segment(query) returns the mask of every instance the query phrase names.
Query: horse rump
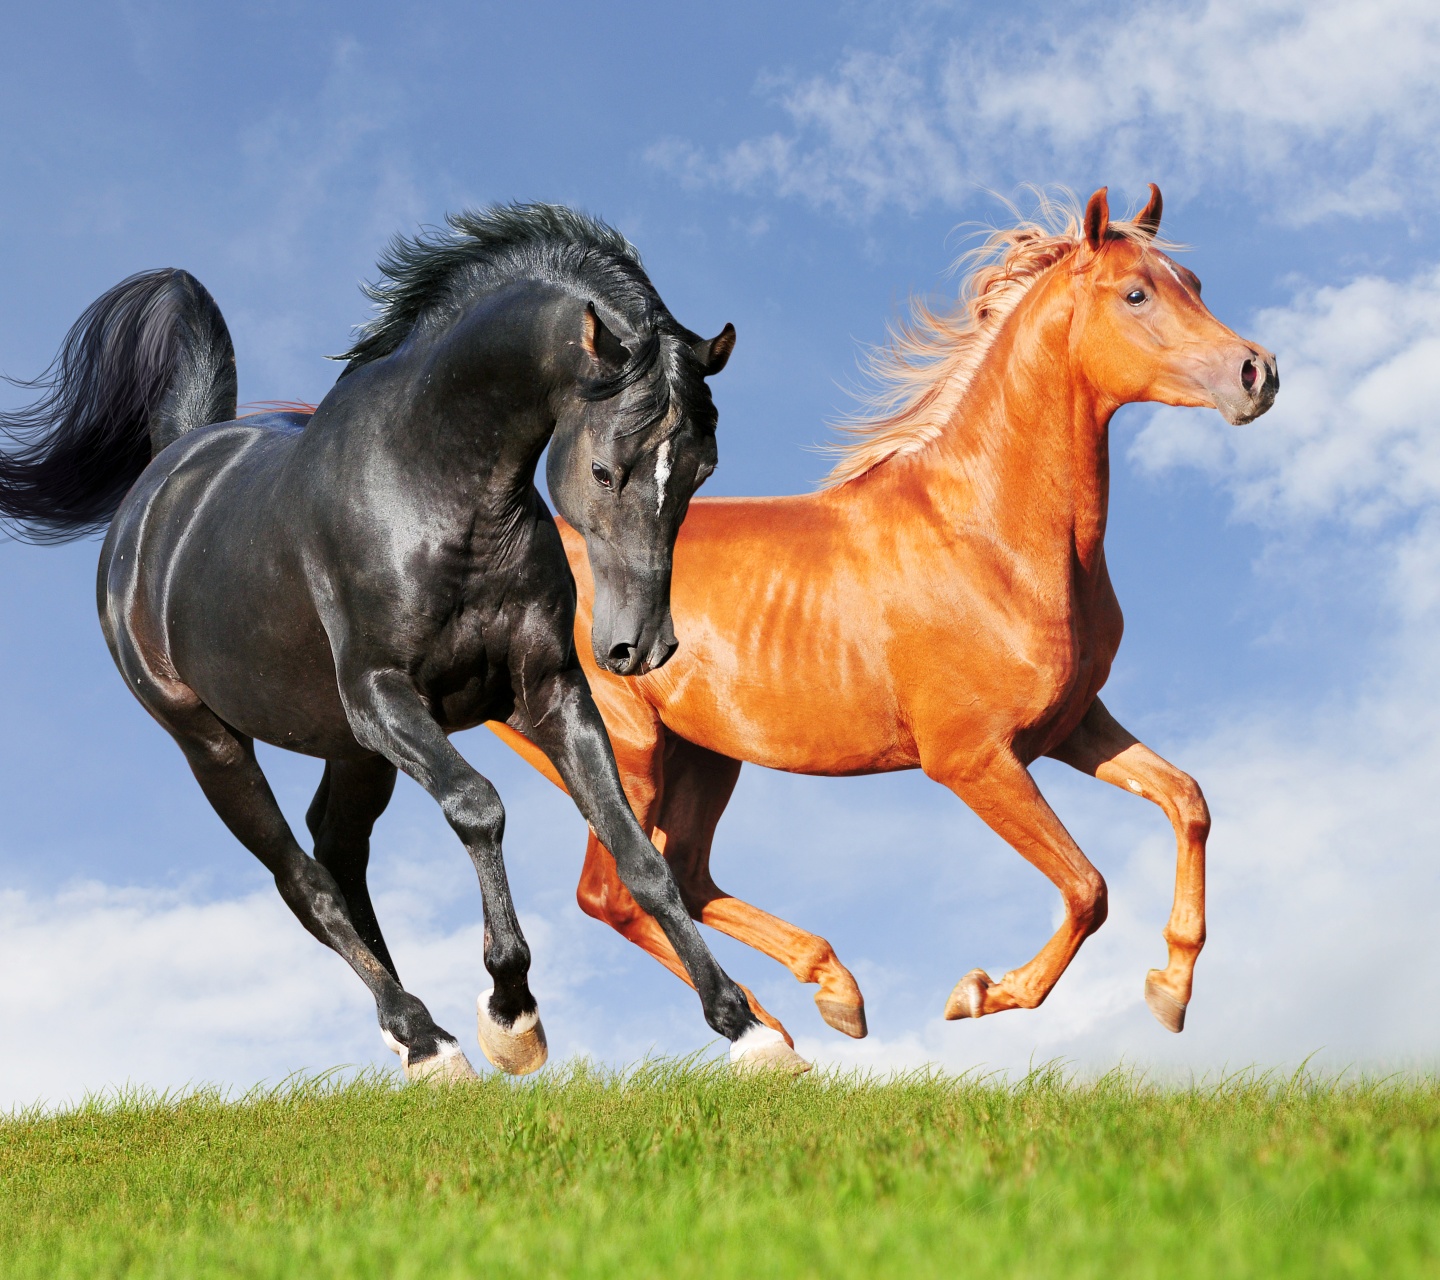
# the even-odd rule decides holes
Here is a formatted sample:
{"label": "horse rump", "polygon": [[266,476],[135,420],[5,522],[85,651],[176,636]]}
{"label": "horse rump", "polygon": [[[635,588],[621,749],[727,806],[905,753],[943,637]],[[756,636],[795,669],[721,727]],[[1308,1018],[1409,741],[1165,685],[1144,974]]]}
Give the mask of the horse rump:
{"label": "horse rump", "polygon": [[51,366],[34,381],[11,380],[14,385],[41,392],[34,404],[0,416],[0,432],[14,447],[0,453],[0,522],[15,538],[36,543],[63,543],[104,529],[126,493],[155,454],[190,429],[235,418],[237,390],[233,345],[221,313],[206,289],[186,271],[168,268],[133,275],[106,292],[87,308],[71,329]]}

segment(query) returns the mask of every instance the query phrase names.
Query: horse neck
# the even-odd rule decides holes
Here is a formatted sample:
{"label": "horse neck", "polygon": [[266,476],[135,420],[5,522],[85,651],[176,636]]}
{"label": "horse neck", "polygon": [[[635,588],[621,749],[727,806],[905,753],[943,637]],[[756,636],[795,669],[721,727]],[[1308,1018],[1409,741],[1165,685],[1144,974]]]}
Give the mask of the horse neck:
{"label": "horse neck", "polygon": [[989,535],[1031,558],[1074,557],[1088,575],[1097,571],[1102,559],[1109,490],[1108,424],[1115,407],[1104,403],[1071,359],[1071,278],[1061,265],[1029,294],[1006,322],[940,436],[912,458],[926,479],[927,499],[956,524],[984,527]]}
{"label": "horse neck", "polygon": [[548,391],[560,375],[553,346],[552,309],[566,300],[555,288],[526,281],[514,283],[478,300],[440,338],[429,356],[412,416],[412,433],[421,447],[416,453],[443,476],[464,478],[472,492],[477,483],[486,495],[498,500],[526,500],[533,485],[537,463],[555,427]]}

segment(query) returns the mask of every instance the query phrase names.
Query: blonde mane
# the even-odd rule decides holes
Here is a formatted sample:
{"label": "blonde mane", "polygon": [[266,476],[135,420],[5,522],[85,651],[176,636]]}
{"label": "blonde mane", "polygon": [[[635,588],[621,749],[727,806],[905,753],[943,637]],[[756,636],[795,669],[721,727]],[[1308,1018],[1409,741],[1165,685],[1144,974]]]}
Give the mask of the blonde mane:
{"label": "blonde mane", "polygon": [[[836,425],[852,439],[823,447],[839,457],[821,487],[835,487],[862,476],[891,457],[916,452],[944,432],[1006,320],[1043,273],[1070,255],[1084,242],[1081,207],[1072,193],[1038,191],[1035,215],[1008,228],[988,230],[980,244],[959,257],[953,270],[966,273],[955,307],[939,312],[922,299],[913,301],[910,316],[891,326],[889,344],[868,351],[863,367],[873,387],[860,395],[860,409]],[[1180,247],[1156,239],[1130,219],[1109,222],[1111,236],[1163,249]]]}

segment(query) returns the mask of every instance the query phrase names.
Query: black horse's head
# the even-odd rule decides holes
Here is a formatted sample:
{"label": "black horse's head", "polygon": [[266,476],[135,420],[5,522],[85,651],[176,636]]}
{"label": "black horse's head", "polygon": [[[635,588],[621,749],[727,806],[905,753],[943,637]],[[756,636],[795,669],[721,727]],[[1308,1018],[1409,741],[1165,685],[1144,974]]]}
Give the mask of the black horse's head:
{"label": "black horse's head", "polygon": [[705,378],[723,369],[736,340],[729,324],[716,337],[704,341],[664,316],[646,332],[629,332],[617,316],[607,325],[592,303],[585,303],[578,316],[575,355],[579,363],[574,389],[559,407],[546,467],[549,489],[562,515],[584,536],[594,583],[592,642],[597,665],[616,674],[633,676],[659,667],[673,654],[677,644],[670,614],[670,586],[674,543],[692,495],[716,466],[716,412]]}

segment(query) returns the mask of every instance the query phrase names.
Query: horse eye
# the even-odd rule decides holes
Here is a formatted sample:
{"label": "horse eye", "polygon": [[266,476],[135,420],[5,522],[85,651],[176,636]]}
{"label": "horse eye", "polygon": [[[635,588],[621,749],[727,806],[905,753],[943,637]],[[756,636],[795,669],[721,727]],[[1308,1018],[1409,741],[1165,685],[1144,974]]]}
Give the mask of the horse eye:
{"label": "horse eye", "polygon": [[595,461],[592,465],[592,474],[595,480],[604,488],[608,490],[613,488],[613,476],[609,469]]}
{"label": "horse eye", "polygon": [[1137,306],[1146,301],[1147,295],[1142,289],[1135,289],[1126,295],[1126,301],[1133,306]]}

